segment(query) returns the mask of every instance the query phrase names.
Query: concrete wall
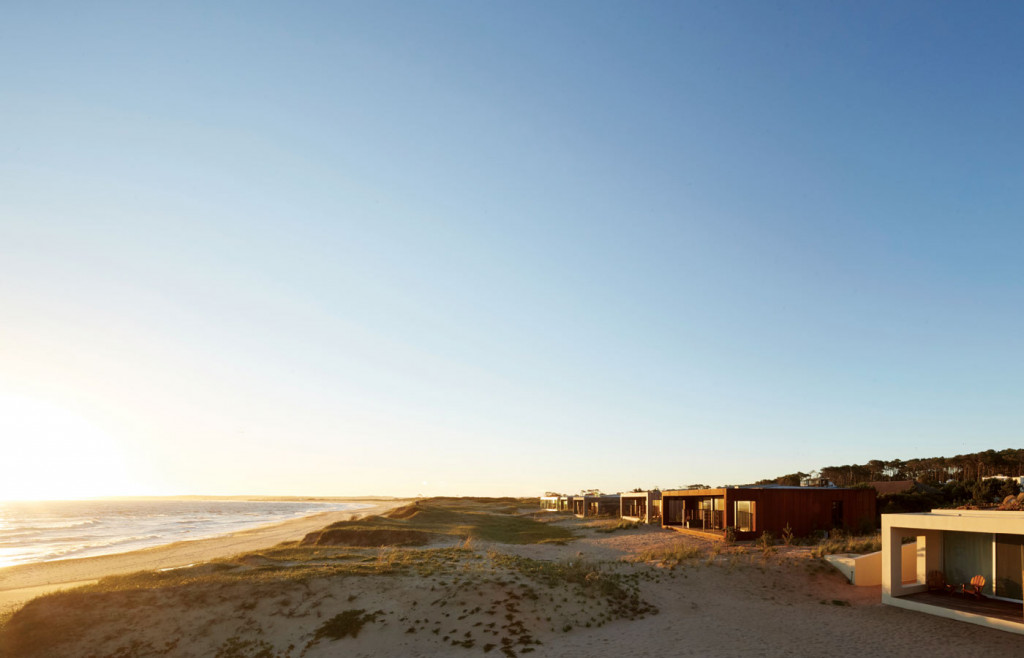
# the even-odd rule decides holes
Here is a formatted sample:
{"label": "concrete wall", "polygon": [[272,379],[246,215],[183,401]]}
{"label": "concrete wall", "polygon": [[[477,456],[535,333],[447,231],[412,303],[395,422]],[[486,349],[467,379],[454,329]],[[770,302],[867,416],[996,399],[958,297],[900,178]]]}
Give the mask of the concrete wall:
{"label": "concrete wall", "polygon": [[[882,584],[882,551],[878,551],[862,555],[852,554],[841,554],[826,556],[825,559],[834,567],[846,576],[853,586],[878,586]],[[901,566],[903,574],[916,574],[916,569],[918,554],[918,548],[916,542],[902,545],[902,562]]]}

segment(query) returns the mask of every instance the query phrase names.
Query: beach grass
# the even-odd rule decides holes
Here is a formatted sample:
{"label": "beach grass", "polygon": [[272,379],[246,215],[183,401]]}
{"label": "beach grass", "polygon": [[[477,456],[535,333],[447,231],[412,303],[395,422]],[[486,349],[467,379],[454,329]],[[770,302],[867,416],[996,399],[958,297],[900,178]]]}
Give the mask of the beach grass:
{"label": "beach grass", "polygon": [[876,552],[881,550],[881,535],[877,533],[873,535],[863,536],[854,536],[838,533],[832,537],[820,542],[812,549],[812,556],[817,557],[823,557],[827,555],[848,553],[859,554]]}
{"label": "beach grass", "polygon": [[631,521],[620,520],[616,521],[606,522],[595,528],[595,532],[602,533],[612,533],[619,530],[629,530],[638,529],[640,526],[639,522]]}
{"label": "beach grass", "polygon": [[575,536],[569,529],[549,523],[545,523],[517,514],[518,505],[515,499],[490,501],[483,499],[459,499],[440,498],[418,501],[396,509],[385,515],[335,523],[316,533],[312,533],[302,540],[301,545],[325,546],[336,545],[363,546],[396,545],[423,545],[438,537],[482,540],[510,544],[523,544],[553,542],[560,543],[572,540]]}
{"label": "beach grass", "polygon": [[708,557],[710,551],[700,546],[685,544],[674,547],[644,551],[637,556],[636,560],[642,562],[652,562],[665,567],[673,567],[697,561]]}

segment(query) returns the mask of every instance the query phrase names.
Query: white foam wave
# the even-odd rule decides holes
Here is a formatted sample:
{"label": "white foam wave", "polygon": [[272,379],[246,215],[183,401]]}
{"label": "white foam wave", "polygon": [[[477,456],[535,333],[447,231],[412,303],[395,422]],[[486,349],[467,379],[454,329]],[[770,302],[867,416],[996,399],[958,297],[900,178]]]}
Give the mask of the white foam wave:
{"label": "white foam wave", "polygon": [[330,510],[353,509],[352,504],[236,501],[116,501],[76,502],[65,505],[53,505],[43,511],[37,506],[0,505],[0,564],[8,564],[76,558],[135,550],[177,541],[203,539]]}

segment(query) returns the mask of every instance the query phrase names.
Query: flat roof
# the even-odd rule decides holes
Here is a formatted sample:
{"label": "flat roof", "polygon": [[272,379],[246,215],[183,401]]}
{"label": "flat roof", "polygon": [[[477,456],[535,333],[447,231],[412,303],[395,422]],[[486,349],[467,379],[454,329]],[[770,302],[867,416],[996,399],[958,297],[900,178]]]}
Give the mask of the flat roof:
{"label": "flat roof", "polygon": [[840,491],[855,491],[859,490],[870,491],[874,491],[868,488],[840,487],[816,487],[800,486],[778,485],[743,485],[741,486],[733,486],[704,489],[691,489],[669,490],[662,491],[663,495],[678,495],[682,494],[691,495],[721,495],[728,491],[740,491],[758,490],[773,491],[782,490],[805,491],[825,491],[829,492]]}
{"label": "flat roof", "polygon": [[936,530],[989,533],[1024,534],[1024,511],[935,509],[930,512],[895,514],[882,514],[883,533],[889,528],[903,528],[911,530]]}
{"label": "flat roof", "polygon": [[1019,519],[1024,519],[1024,511],[991,509],[981,510],[953,509],[934,509],[929,512],[922,512],[891,514],[886,514],[882,516],[902,517],[903,516],[925,516],[936,515],[962,517],[987,518],[991,518],[994,516]]}

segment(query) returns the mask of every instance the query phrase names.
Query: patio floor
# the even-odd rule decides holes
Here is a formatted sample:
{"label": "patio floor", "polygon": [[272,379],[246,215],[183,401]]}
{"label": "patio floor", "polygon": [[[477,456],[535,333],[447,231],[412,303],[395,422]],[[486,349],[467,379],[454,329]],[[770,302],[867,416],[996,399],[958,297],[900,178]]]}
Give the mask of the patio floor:
{"label": "patio floor", "polygon": [[935,592],[921,592],[900,598],[920,603],[984,616],[1018,623],[1024,625],[1024,605],[1019,602],[1011,602],[992,598],[976,599],[971,596],[965,596],[958,594],[950,594]]}

